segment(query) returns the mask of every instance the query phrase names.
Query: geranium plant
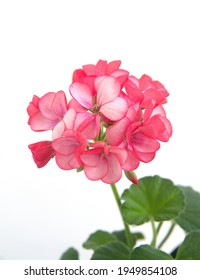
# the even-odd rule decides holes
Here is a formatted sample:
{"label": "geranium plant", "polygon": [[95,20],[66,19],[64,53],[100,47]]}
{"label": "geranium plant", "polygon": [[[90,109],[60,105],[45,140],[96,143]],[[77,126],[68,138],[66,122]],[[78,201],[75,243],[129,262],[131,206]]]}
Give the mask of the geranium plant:
{"label": "geranium plant", "polygon": [[[29,116],[28,123],[32,130],[39,132],[48,130],[52,130],[52,139],[39,142],[29,145],[34,160],[38,168],[44,167],[53,157],[60,169],[83,171],[88,179],[95,181],[99,180],[111,187],[122,217],[124,228],[120,231],[107,232],[103,230],[96,230],[83,244],[83,248],[93,250],[92,259],[122,260],[135,259],[139,260],[146,259],[200,259],[200,194],[189,187],[176,186],[171,180],[157,176],[145,177],[138,180],[135,171],[141,162],[147,163],[153,160],[160,147],[160,141],[167,142],[172,134],[172,126],[166,115],[164,107],[169,93],[161,83],[147,75],[137,78],[124,69],[120,69],[121,61],[110,62],[99,60],[96,65],[91,64],[85,65],[80,69],[74,71],[69,91],[71,98],[68,103],[64,91],[49,92],[41,97],[34,96],[27,109]],[[172,254],[161,250],[163,245],[169,237],[176,225],[184,229],[186,234],[185,240],[181,244],[177,244],[179,248]],[[151,223],[153,235],[151,243],[146,245],[144,233],[132,231],[132,225],[141,225],[145,223]],[[130,188],[125,189],[120,198],[117,189],[116,184],[121,178],[123,174],[132,182]],[[171,226],[161,242],[156,242],[161,228],[165,221],[171,222]],[[62,255],[61,259],[78,259],[78,252],[72,246]],[[144,239],[144,244],[139,246],[136,241]]]}

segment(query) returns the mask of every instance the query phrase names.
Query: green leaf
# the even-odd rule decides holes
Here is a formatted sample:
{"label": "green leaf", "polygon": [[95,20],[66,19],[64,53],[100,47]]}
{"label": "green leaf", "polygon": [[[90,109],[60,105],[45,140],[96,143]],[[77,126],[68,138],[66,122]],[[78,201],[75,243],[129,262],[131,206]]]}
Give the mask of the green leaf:
{"label": "green leaf", "polygon": [[167,179],[162,178],[158,176],[152,177],[145,177],[139,180],[138,185],[133,185],[128,189],[123,192],[122,199],[125,201],[122,206],[122,213],[125,220],[128,224],[140,225],[151,220],[160,221],[170,220],[174,218],[184,209],[185,205],[185,198],[183,193],[181,189],[174,185],[172,181]]}
{"label": "green leaf", "polygon": [[180,188],[183,192],[185,196],[186,200],[186,206],[185,208],[175,220],[177,224],[187,232],[189,233],[189,232],[200,229],[200,193],[199,193],[195,191],[190,187],[185,187],[179,186]]}
{"label": "green leaf", "polygon": [[133,250],[130,255],[130,259],[133,260],[172,260],[173,258],[168,254],[164,252],[149,245],[142,245],[134,249]]}
{"label": "green leaf", "polygon": [[124,243],[117,241],[113,241],[109,243],[108,243],[97,248],[94,252],[91,258],[91,260],[128,260],[129,258],[130,249]]}
{"label": "green leaf", "polygon": [[99,230],[89,236],[89,238],[83,243],[83,247],[86,249],[92,249],[94,250],[100,246],[110,242],[113,241],[117,240],[116,236],[115,235],[105,231]]}
{"label": "green leaf", "polygon": [[[118,240],[126,244],[127,245],[128,245],[127,242],[126,235],[124,230],[120,230],[122,231],[114,231],[113,234],[115,235]],[[135,241],[144,239],[144,235],[143,234],[139,232],[134,232],[136,233],[132,233],[132,239]]]}
{"label": "green leaf", "polygon": [[180,246],[177,252],[176,257],[177,260],[200,260],[200,230],[196,230],[188,234],[185,238],[183,242]]}
{"label": "green leaf", "polygon": [[61,258],[59,259],[62,260],[78,260],[79,258],[79,254],[77,250],[71,247],[72,248],[70,248],[62,254]]}

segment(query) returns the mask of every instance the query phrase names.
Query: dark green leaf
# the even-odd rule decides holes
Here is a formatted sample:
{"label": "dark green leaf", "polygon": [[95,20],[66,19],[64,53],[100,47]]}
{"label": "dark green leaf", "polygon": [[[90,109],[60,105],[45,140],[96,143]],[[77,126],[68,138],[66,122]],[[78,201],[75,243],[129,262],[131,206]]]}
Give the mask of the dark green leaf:
{"label": "dark green leaf", "polygon": [[66,251],[64,252],[60,259],[61,260],[77,260],[79,259],[79,255],[77,250],[71,247],[72,248],[70,248]]}
{"label": "dark green leaf", "polygon": [[174,185],[172,181],[162,178],[158,176],[152,177],[145,177],[139,180],[138,185],[133,185],[128,189],[123,192],[122,199],[125,201],[122,206],[122,213],[126,222],[129,224],[134,224],[139,225],[149,221],[153,219],[156,221],[162,221],[169,220],[174,218],[184,209],[185,205],[185,198],[183,193],[181,189]]}
{"label": "dark green leaf", "polygon": [[180,246],[177,252],[176,257],[177,260],[200,260],[200,230],[196,230],[188,234],[185,238],[183,242]]}
{"label": "dark green leaf", "polygon": [[133,260],[172,260],[173,258],[168,254],[164,252],[149,245],[142,245],[134,249],[133,250],[130,255],[130,259]]}
{"label": "dark green leaf", "polygon": [[[113,233],[119,241],[120,241],[126,244],[127,245],[128,245],[127,242],[126,235],[124,230],[120,230],[122,231],[114,231]],[[141,240],[144,239],[144,235],[143,234],[139,232],[134,232],[136,233],[132,233],[132,237],[135,242],[135,244],[137,240]]]}
{"label": "dark green leaf", "polygon": [[86,249],[92,249],[94,250],[100,246],[105,244],[109,242],[117,240],[117,239],[115,235],[105,231],[99,230],[89,236],[89,238],[83,243],[83,247]]}
{"label": "dark green leaf", "polygon": [[124,243],[117,241],[113,241],[109,243],[108,243],[97,248],[94,252],[91,259],[94,260],[128,260],[130,251],[128,247]]}
{"label": "dark green leaf", "polygon": [[181,227],[187,232],[189,232],[200,229],[200,193],[199,193],[195,191],[190,187],[183,187],[179,186],[183,192],[185,196],[186,200],[186,206],[185,208],[175,220],[177,224]]}

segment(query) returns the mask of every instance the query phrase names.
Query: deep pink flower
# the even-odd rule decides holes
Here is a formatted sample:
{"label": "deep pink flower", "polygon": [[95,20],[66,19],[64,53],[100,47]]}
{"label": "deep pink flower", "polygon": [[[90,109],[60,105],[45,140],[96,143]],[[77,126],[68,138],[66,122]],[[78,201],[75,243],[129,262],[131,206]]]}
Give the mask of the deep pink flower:
{"label": "deep pink flower", "polygon": [[35,143],[28,145],[28,146],[32,153],[33,158],[38,168],[44,167],[49,161],[49,160],[55,156],[55,152],[52,147],[52,142],[50,141],[42,141],[40,142]]}
{"label": "deep pink flower", "polygon": [[29,116],[28,124],[31,126],[32,130],[37,131],[42,131],[49,130],[53,129],[58,122],[62,119],[67,111],[67,102],[65,94],[62,90],[57,92],[58,93],[50,92],[46,94],[42,97],[40,98],[36,96],[34,96],[27,109]]}
{"label": "deep pink flower", "polygon": [[100,114],[113,121],[117,121],[124,117],[126,113],[127,109],[127,104],[124,98],[119,97],[120,91],[120,84],[115,78],[111,77],[107,77],[103,76],[95,79],[96,96],[94,96],[90,87],[86,84],[79,82],[72,83],[70,87],[70,92],[73,97],[85,108],[89,110],[95,114]]}
{"label": "deep pink flower", "polygon": [[108,61],[100,60],[99,60],[96,65],[92,64],[88,64],[83,66],[83,69],[78,69],[74,71],[73,76],[73,82],[82,82],[88,85],[90,88],[93,94],[95,94],[95,90],[94,81],[96,77],[103,76],[111,76],[116,78],[122,87],[126,80],[127,82],[129,72],[123,69],[119,69],[121,62],[120,60],[113,61],[109,63],[106,62]]}
{"label": "deep pink flower", "polygon": [[91,145],[91,149],[84,152],[80,155],[80,157],[84,165],[84,171],[88,179],[93,180],[101,180],[105,183],[110,184],[116,183],[121,178],[122,174],[122,169],[121,167],[124,163],[126,159],[127,155],[126,151],[124,149],[114,146],[110,147],[104,142],[100,142],[100,141]]}

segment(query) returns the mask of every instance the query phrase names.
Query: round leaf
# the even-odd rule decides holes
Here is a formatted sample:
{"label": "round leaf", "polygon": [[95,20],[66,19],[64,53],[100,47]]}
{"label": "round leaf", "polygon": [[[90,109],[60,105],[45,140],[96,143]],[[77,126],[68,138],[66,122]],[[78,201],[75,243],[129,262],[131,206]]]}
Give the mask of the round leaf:
{"label": "round leaf", "polygon": [[[118,240],[126,244],[126,246],[127,244],[128,246],[127,241],[125,230],[120,230],[122,231],[115,231],[112,233],[116,236],[117,240]],[[131,233],[132,237],[132,238],[134,241],[135,244],[137,240],[141,240],[145,238],[144,237],[143,233],[139,232],[134,232],[136,233]]]}
{"label": "round leaf", "polygon": [[83,247],[86,249],[90,249],[94,250],[100,246],[112,241],[117,240],[117,239],[114,234],[112,234],[108,232],[100,230],[97,231],[89,236],[89,238],[83,243]]}
{"label": "round leaf", "polygon": [[200,230],[198,230],[190,233],[186,236],[183,242],[179,248],[176,255],[176,259],[179,260],[200,260]]}
{"label": "round leaf", "polygon": [[91,259],[94,260],[128,260],[130,251],[128,247],[124,243],[117,241],[113,241],[109,243],[108,243],[97,248],[94,252]]}
{"label": "round leaf", "polygon": [[142,224],[151,220],[160,221],[170,220],[174,218],[184,209],[185,205],[185,198],[183,193],[181,189],[174,185],[172,181],[167,179],[162,178],[158,176],[152,177],[145,177],[139,180],[138,185],[133,185],[128,189],[123,192],[122,199],[125,201],[122,206],[122,213],[125,220],[128,224],[133,224],[138,225]]}
{"label": "round leaf", "polygon": [[134,249],[133,250],[130,255],[130,259],[133,260],[172,260],[173,258],[168,254],[164,252],[149,245],[142,245]]}
{"label": "round leaf", "polygon": [[60,259],[61,260],[77,260],[79,259],[79,255],[77,250],[71,247],[72,248],[70,248],[65,252],[63,254]]}
{"label": "round leaf", "polygon": [[185,208],[175,220],[177,224],[187,232],[189,232],[200,229],[200,193],[199,193],[195,191],[190,187],[183,187],[179,186],[180,188],[183,192],[185,196],[186,200],[186,206]]}

